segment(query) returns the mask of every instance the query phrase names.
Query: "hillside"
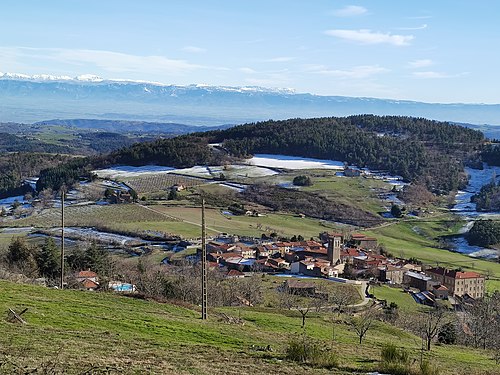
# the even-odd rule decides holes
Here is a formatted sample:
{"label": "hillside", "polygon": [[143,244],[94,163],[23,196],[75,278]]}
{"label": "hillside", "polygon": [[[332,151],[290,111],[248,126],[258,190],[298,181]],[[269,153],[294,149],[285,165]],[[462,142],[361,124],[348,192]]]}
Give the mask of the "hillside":
{"label": "hillside", "polygon": [[[75,291],[64,291],[0,281],[0,310],[6,312],[10,307],[17,311],[29,308],[23,316],[29,324],[21,325],[0,321],[0,373],[11,374],[29,370],[38,373],[63,374],[136,374],[140,373],[185,374],[309,374],[342,374],[363,373],[380,369],[380,345],[397,340],[397,344],[406,347],[412,359],[420,358],[420,338],[379,321],[359,348],[356,335],[346,325],[336,324],[335,342],[331,342],[332,328],[329,315],[312,314],[308,317],[305,333],[338,355],[339,366],[331,370],[295,364],[284,358],[284,348],[292,336],[301,333],[299,313],[292,311],[282,312],[270,309],[238,308],[210,309],[208,321],[201,321],[197,311],[167,303],[160,303],[102,293]],[[433,347],[430,353],[422,354],[439,368],[440,374],[494,374],[497,368],[487,353],[476,349],[445,345]],[[227,324],[222,314],[241,318],[244,324]],[[256,350],[268,345],[272,348],[271,352]]]}
{"label": "hillside", "polygon": [[255,153],[279,154],[323,159],[338,160],[362,167],[385,170],[392,174],[401,175],[406,181],[424,183],[432,192],[448,192],[463,186],[466,180],[463,170],[463,162],[471,158],[478,158],[477,151],[485,140],[481,132],[454,125],[418,118],[364,115],[341,118],[292,119],[281,121],[270,121],[243,125],[224,130],[204,132],[169,139],[140,143],[113,153],[103,160],[107,164],[124,164],[135,165],[156,164],[174,167],[185,167],[197,165],[212,165],[222,163],[221,154],[215,154],[209,150],[208,143],[222,143],[224,148],[231,156],[248,157]]}

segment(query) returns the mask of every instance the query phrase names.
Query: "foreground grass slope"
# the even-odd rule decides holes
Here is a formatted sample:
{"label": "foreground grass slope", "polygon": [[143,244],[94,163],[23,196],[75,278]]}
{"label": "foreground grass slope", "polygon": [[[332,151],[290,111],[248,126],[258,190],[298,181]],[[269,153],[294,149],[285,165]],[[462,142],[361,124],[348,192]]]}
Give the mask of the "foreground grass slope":
{"label": "foreground grass slope", "polygon": [[[18,310],[29,308],[24,316],[29,324],[19,325],[0,320],[0,373],[22,373],[20,367],[42,370],[51,368],[52,373],[114,373],[211,374],[296,374],[319,373],[340,374],[363,373],[379,368],[379,353],[382,344],[397,341],[398,345],[406,347],[414,358],[419,358],[420,338],[383,323],[377,323],[361,347],[357,343],[357,336],[344,324],[335,324],[335,341],[331,342],[332,328],[330,316],[310,314],[306,326],[306,334],[324,343],[324,348],[332,348],[339,357],[339,368],[332,370],[314,369],[289,362],[284,359],[284,348],[290,337],[301,333],[299,313],[292,311],[281,312],[269,309],[231,308],[211,310],[208,321],[201,321],[196,311],[170,304],[164,304],[108,294],[76,291],[61,291],[0,281],[0,309],[4,317],[9,307]],[[440,368],[442,374],[495,374],[499,370],[487,353],[468,348],[439,346],[424,355]],[[226,324],[219,319],[221,312],[241,318],[245,324]],[[273,352],[253,351],[252,345],[264,346],[271,345]]]}

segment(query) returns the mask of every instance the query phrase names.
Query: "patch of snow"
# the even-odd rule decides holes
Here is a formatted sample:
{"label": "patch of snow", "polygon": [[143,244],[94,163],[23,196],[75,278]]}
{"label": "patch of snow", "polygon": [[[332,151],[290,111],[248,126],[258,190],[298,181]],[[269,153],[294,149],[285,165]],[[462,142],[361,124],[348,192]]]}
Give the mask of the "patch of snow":
{"label": "patch of snow", "polygon": [[264,167],[290,169],[321,169],[344,170],[344,162],[339,161],[320,159],[298,157],[282,155],[266,154],[255,154],[253,158],[247,160],[248,164]]}
{"label": "patch of snow", "polygon": [[497,259],[499,256],[499,251],[494,249],[489,249],[478,246],[469,245],[466,239],[462,236],[456,237],[452,240],[450,242],[456,252],[477,258],[493,259]]}
{"label": "patch of snow", "polygon": [[91,74],[85,74],[75,77],[75,80],[79,81],[90,82],[100,82],[104,81],[104,79],[98,76]]}
{"label": "patch of snow", "polygon": [[483,163],[483,169],[481,170],[466,167],[465,171],[469,178],[467,186],[463,191],[458,191],[455,200],[456,203],[452,209],[455,212],[460,215],[469,216],[488,216],[488,214],[480,213],[476,212],[476,204],[471,202],[471,197],[480,191],[481,187],[489,183],[495,175],[500,176],[500,167],[492,166]]}
{"label": "patch of snow", "polygon": [[20,195],[22,196],[14,196],[1,199],[0,200],[0,209],[1,211],[2,207],[6,209],[7,211],[10,207],[16,201],[17,201],[22,204],[24,201],[24,196]]}
{"label": "patch of snow", "polygon": [[101,178],[118,178],[133,177],[140,176],[146,174],[150,174],[169,173],[175,169],[171,167],[160,166],[154,165],[138,166],[120,166],[92,171],[92,172],[96,174]]}

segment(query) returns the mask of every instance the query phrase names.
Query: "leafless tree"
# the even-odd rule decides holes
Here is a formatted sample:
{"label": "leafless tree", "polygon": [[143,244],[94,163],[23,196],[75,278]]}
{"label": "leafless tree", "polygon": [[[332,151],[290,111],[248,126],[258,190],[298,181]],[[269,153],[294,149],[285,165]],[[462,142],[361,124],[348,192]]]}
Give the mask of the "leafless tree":
{"label": "leafless tree", "polygon": [[337,313],[339,315],[350,305],[355,303],[360,295],[354,295],[351,289],[339,286],[334,292],[329,295],[329,302],[332,306],[332,311]]}
{"label": "leafless tree", "polygon": [[47,208],[52,206],[52,201],[54,198],[54,193],[52,189],[48,188],[42,190],[39,194],[40,203],[42,207],[43,208]]}
{"label": "leafless tree", "polygon": [[435,307],[428,311],[420,314],[413,317],[413,321],[417,330],[424,341],[427,351],[430,351],[432,342],[439,332],[441,328],[448,320],[448,311],[446,308],[439,306]]}
{"label": "leafless tree", "polygon": [[311,310],[311,306],[309,305],[305,306],[299,307],[297,309],[301,315],[302,321],[302,323],[301,328],[305,328],[306,319],[307,315],[310,311]]}
{"label": "leafless tree", "polygon": [[367,333],[373,326],[374,322],[376,321],[379,314],[373,305],[363,312],[356,315],[352,315],[348,318],[347,322],[353,329],[356,333],[359,339],[359,343],[361,346],[363,340]]}

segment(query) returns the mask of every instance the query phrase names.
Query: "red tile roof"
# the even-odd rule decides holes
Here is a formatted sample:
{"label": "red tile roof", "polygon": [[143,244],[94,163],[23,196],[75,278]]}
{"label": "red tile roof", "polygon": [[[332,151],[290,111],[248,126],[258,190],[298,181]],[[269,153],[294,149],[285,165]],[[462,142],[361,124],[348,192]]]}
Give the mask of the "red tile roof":
{"label": "red tile roof", "polygon": [[98,276],[95,272],[88,270],[83,270],[85,271],[81,271],[77,274],[77,278],[93,278]]}
{"label": "red tile roof", "polygon": [[233,269],[231,270],[227,273],[228,278],[229,277],[244,276],[244,273],[240,271]]}
{"label": "red tile roof", "polygon": [[94,289],[98,287],[100,285],[92,280],[86,279],[82,281],[82,283],[83,287],[87,289]]}

